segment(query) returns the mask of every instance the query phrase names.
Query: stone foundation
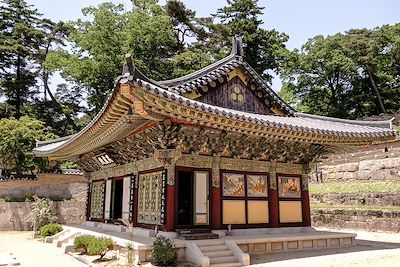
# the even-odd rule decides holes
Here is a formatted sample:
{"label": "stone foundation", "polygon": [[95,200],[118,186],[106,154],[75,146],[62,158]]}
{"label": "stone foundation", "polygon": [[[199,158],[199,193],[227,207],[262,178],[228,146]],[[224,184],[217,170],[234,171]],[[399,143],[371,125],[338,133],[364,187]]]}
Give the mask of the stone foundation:
{"label": "stone foundation", "polygon": [[400,211],[363,210],[343,210],[335,209],[329,210],[318,209],[316,210],[312,210],[312,222],[314,227],[323,227],[339,229],[350,229],[372,231],[379,231],[395,233],[400,233]]}

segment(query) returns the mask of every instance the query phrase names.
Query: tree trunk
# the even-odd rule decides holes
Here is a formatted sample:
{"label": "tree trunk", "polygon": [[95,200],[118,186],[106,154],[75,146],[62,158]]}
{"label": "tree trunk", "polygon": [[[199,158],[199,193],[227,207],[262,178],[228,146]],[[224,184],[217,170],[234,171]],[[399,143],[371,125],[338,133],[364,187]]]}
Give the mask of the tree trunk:
{"label": "tree trunk", "polygon": [[65,115],[67,122],[72,126],[75,131],[79,131],[79,129],[70,115],[65,113],[62,106],[57,100],[54,96],[50,89],[48,85],[48,75],[49,75],[44,69],[43,72],[42,77],[45,90],[46,93],[46,90],[50,98],[55,106],[59,111],[60,112]]}
{"label": "tree trunk", "polygon": [[17,63],[16,80],[16,85],[15,83],[16,89],[16,100],[15,98],[16,103],[15,104],[16,112],[15,116],[17,120],[19,120],[21,116],[21,91],[20,84],[23,84],[20,82],[21,74],[20,76],[21,68],[21,57],[18,53],[17,59]]}
{"label": "tree trunk", "polygon": [[373,74],[370,67],[368,66],[365,67],[365,68],[368,75],[368,78],[371,85],[372,91],[376,97],[378,109],[379,109],[379,113],[386,113],[386,111],[384,107],[382,99],[380,94],[379,89],[373,77]]}

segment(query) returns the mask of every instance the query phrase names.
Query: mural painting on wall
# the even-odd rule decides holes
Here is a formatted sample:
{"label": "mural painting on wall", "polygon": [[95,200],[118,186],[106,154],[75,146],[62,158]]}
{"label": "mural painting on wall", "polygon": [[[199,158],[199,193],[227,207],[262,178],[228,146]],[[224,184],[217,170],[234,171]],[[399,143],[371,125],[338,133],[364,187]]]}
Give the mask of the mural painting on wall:
{"label": "mural painting on wall", "polygon": [[300,198],[301,196],[301,187],[300,178],[298,177],[279,177],[278,179],[278,183],[279,197],[288,198]]}
{"label": "mural painting on wall", "polygon": [[104,197],[105,183],[103,182],[96,182],[92,184],[91,204],[90,211],[90,217],[93,218],[102,218],[103,216],[103,207]]}
{"label": "mural painting on wall", "polygon": [[244,176],[245,175],[241,174],[223,173],[223,195],[226,196],[244,196]]}
{"label": "mural painting on wall", "polygon": [[267,185],[267,176],[261,175],[247,175],[247,196],[252,197],[266,197],[268,196]]}

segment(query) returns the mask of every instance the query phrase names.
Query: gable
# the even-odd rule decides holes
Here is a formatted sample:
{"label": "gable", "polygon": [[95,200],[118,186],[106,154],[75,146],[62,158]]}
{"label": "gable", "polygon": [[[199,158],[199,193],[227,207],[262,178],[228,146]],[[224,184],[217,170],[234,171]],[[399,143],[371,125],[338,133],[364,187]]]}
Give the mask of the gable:
{"label": "gable", "polygon": [[184,94],[184,96],[208,104],[231,109],[258,114],[266,114],[285,115],[280,109],[273,105],[267,95],[257,88],[256,84],[251,82],[247,75],[239,68],[235,68],[227,74],[224,78],[212,83],[202,86],[200,90],[194,90]]}

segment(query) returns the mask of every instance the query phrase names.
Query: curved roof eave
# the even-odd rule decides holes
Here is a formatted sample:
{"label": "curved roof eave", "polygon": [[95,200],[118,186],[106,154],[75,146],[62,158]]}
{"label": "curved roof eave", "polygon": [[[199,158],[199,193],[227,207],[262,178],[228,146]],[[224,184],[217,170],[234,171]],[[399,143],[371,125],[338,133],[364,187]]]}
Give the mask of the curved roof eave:
{"label": "curved roof eave", "polygon": [[[54,153],[70,146],[76,141],[80,139],[85,135],[88,135],[90,130],[96,125],[106,124],[105,122],[104,124],[105,116],[110,113],[106,110],[111,110],[117,105],[115,99],[120,100],[119,96],[125,93],[121,93],[121,86],[119,82],[124,79],[131,81],[133,80],[133,76],[127,73],[116,79],[114,87],[110,93],[102,108],[91,121],[91,122],[76,134],[49,141],[43,141],[45,142],[38,141],[36,147],[33,151],[35,155],[42,156],[46,156]],[[119,110],[124,109],[126,114],[129,108],[127,103],[123,108],[119,107]],[[122,118],[123,113],[120,113],[120,117]],[[118,118],[118,114],[117,116],[113,118]],[[107,126],[110,127],[111,125]]]}

